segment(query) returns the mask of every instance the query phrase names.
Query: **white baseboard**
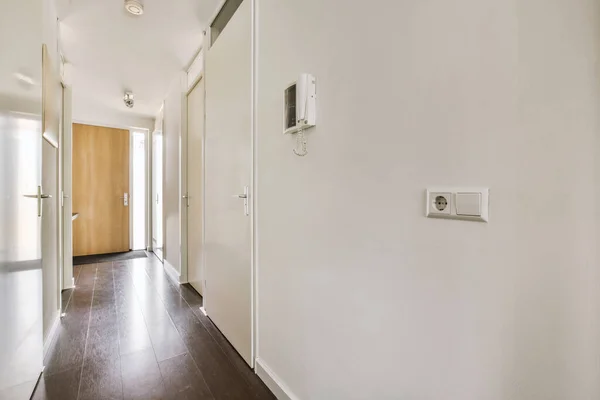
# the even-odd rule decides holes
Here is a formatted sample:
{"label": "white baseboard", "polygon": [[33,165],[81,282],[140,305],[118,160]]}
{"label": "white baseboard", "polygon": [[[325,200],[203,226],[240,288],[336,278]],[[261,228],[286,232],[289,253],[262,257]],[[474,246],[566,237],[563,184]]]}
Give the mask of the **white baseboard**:
{"label": "white baseboard", "polygon": [[45,358],[53,342],[58,331],[58,329],[60,325],[60,321],[61,311],[59,310],[58,309],[56,317],[49,331],[47,336],[44,341],[43,348],[43,357]]}
{"label": "white baseboard", "polygon": [[164,268],[166,272],[169,277],[176,285],[180,285],[180,275],[174,267],[165,259],[163,263]]}
{"label": "white baseboard", "polygon": [[206,311],[204,307],[203,306],[199,308],[202,313],[206,316],[208,316]]}
{"label": "white baseboard", "polygon": [[299,398],[291,392],[291,391],[273,371],[266,365],[264,361],[257,357],[256,362],[255,371],[258,376],[273,393],[278,400],[299,400]]}

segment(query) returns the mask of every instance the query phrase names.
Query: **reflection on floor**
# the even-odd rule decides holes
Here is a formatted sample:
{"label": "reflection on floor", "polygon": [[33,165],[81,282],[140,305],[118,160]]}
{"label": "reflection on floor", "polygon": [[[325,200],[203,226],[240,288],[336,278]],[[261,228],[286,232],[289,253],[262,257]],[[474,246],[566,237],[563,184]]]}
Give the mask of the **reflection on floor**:
{"label": "reflection on floor", "polygon": [[45,362],[46,368],[32,399],[145,399],[274,399],[273,395],[246,364],[208,318],[198,311],[203,299],[190,287],[174,285],[167,277],[160,262],[152,256],[148,258],[75,267],[76,289],[63,292],[63,311],[67,313],[62,319],[59,331]]}
{"label": "reflection on floor", "polygon": [[143,250],[137,250],[135,251],[130,251],[117,253],[101,254],[97,255],[77,256],[73,256],[73,265],[84,265],[89,264],[108,263],[128,260],[147,257],[148,253]]}

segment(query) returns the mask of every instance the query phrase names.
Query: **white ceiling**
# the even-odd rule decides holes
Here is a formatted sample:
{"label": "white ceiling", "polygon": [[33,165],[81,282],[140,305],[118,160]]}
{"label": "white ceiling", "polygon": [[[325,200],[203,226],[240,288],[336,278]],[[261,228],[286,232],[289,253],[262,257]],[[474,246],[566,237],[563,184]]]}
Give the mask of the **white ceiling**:
{"label": "white ceiling", "polygon": [[[60,22],[60,40],[65,59],[72,64],[73,106],[74,119],[116,124],[116,122],[104,121],[112,115],[129,117],[154,117],[177,74],[185,68],[202,44],[203,32],[209,19],[215,12],[220,0],[143,0],[145,10],[143,16],[135,17],[124,11],[124,0],[56,0]],[[133,109],[126,108],[122,99],[125,90],[131,90],[135,96],[135,105]]]}

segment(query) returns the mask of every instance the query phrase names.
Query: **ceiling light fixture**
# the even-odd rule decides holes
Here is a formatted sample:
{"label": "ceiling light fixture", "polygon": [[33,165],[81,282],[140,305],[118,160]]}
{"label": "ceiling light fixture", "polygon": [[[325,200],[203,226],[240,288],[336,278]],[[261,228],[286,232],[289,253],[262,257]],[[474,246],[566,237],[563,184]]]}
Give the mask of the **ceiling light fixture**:
{"label": "ceiling light fixture", "polygon": [[136,16],[142,15],[144,11],[144,8],[142,3],[138,0],[125,0],[125,9],[130,13]]}
{"label": "ceiling light fixture", "polygon": [[35,83],[34,79],[28,75],[20,72],[17,72],[12,75],[17,79],[17,80],[25,84],[33,86]]}
{"label": "ceiling light fixture", "polygon": [[123,98],[125,105],[129,108],[133,108],[134,106],[134,96],[132,92],[127,92],[127,90],[124,94],[124,98]]}

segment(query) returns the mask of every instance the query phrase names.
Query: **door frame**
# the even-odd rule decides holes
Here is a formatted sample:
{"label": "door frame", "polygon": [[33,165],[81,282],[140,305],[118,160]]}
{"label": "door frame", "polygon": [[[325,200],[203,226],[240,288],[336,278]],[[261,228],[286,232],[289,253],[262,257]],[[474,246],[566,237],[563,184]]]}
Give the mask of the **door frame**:
{"label": "door frame", "polygon": [[[74,286],[74,279],[72,257],[73,252],[72,243],[72,216],[65,212],[65,203],[71,202],[72,188],[72,88],[62,81],[62,105],[59,153],[59,192],[60,216],[61,222],[59,236],[58,240],[60,249],[59,257],[60,257],[59,267],[61,275],[60,291],[73,288]],[[68,245],[71,249],[70,252],[65,251]],[[72,212],[72,202],[69,208]],[[66,226],[71,226],[67,230]]]}
{"label": "door frame", "polygon": [[[184,107],[182,107],[182,112],[185,116],[185,130],[182,129],[182,149],[186,150],[181,152],[182,166],[181,168],[182,174],[181,178],[182,182],[182,193],[189,196],[188,189],[188,181],[189,177],[188,164],[188,138],[189,134],[188,123],[188,99],[190,94],[204,78],[204,64],[199,74],[188,86],[185,93]],[[189,225],[188,221],[189,215],[187,206],[182,205],[182,210],[185,210],[185,218],[183,212],[181,218],[181,248],[182,252],[181,263],[181,277],[186,279],[181,281],[182,284],[188,282],[188,230]],[[202,233],[202,248],[205,249],[205,156],[206,109],[205,106],[204,113],[203,130],[201,139],[202,145],[201,163],[202,167],[200,191],[201,191],[202,213],[201,229]],[[205,274],[205,254],[202,250],[201,264],[202,276],[202,292],[206,293],[205,287],[206,283]],[[206,92],[204,89],[203,96],[204,102],[206,99]],[[202,52],[201,48],[196,57]]]}
{"label": "door frame", "polygon": [[[148,149],[149,153],[149,183],[150,191],[149,195],[150,203],[150,221],[148,226],[149,228],[148,250],[154,253],[161,263],[164,263],[164,243],[165,239],[164,230],[165,223],[164,212],[164,203],[163,201],[164,195],[163,191],[164,187],[164,162],[165,158],[164,139],[162,121],[161,117],[160,130],[155,128],[150,134],[151,138]],[[158,257],[155,252],[154,245],[154,194],[154,164],[155,160],[154,145],[154,139],[156,135],[160,135],[161,139],[161,147],[162,151],[159,160],[155,161],[160,162],[162,179],[161,180],[161,224],[162,228],[161,241],[163,247],[161,251],[161,257]]]}
{"label": "door frame", "polygon": [[250,307],[250,317],[251,323],[250,334],[252,361],[252,368],[256,369],[256,360],[258,356],[258,246],[257,242],[258,234],[257,227],[258,225],[256,201],[258,194],[256,188],[257,177],[256,174],[257,169],[256,166],[257,115],[256,106],[258,99],[257,87],[258,69],[257,50],[258,46],[257,9],[258,7],[257,0],[250,0],[250,5],[250,92],[252,96],[250,103],[250,151],[252,154],[250,156],[250,217],[250,260],[251,265],[250,280],[251,284],[250,293],[250,298],[252,303]]}
{"label": "door frame", "polygon": [[[130,138],[129,159],[129,189],[131,192],[132,182],[132,140],[133,132],[145,133],[146,151],[146,162],[145,169],[146,191],[145,195],[146,209],[145,215],[146,221],[146,235],[145,233],[146,250],[148,250],[152,239],[152,218],[151,195],[152,195],[151,184],[152,175],[150,170],[152,159],[151,155],[152,145],[148,143],[150,137],[150,130],[147,128],[115,124],[109,124],[93,122],[71,118],[71,125],[70,134],[72,143],[72,124],[80,124],[127,130],[129,131]],[[129,247],[132,248],[133,238],[132,229],[133,211],[133,207],[129,207]],[[72,174],[72,164],[65,167],[64,158],[61,161],[63,172],[67,171]],[[64,244],[64,229],[61,233],[61,239]],[[64,149],[70,151],[72,161],[72,145],[69,149]],[[72,240],[71,242],[71,255],[72,253]],[[68,201],[72,201],[71,196]],[[73,272],[71,267],[71,276]]]}
{"label": "door frame", "polygon": [[251,367],[256,370],[256,361],[258,358],[258,265],[258,256],[257,239],[258,237],[257,224],[258,223],[256,202],[257,196],[256,184],[257,180],[257,170],[256,166],[257,154],[257,148],[256,144],[257,138],[257,76],[258,60],[257,62],[258,35],[257,24],[258,20],[257,13],[257,0],[247,0],[251,2],[251,77],[251,108],[250,112],[251,124],[251,168],[249,204],[250,209],[251,227],[251,337],[251,353],[252,363]]}

